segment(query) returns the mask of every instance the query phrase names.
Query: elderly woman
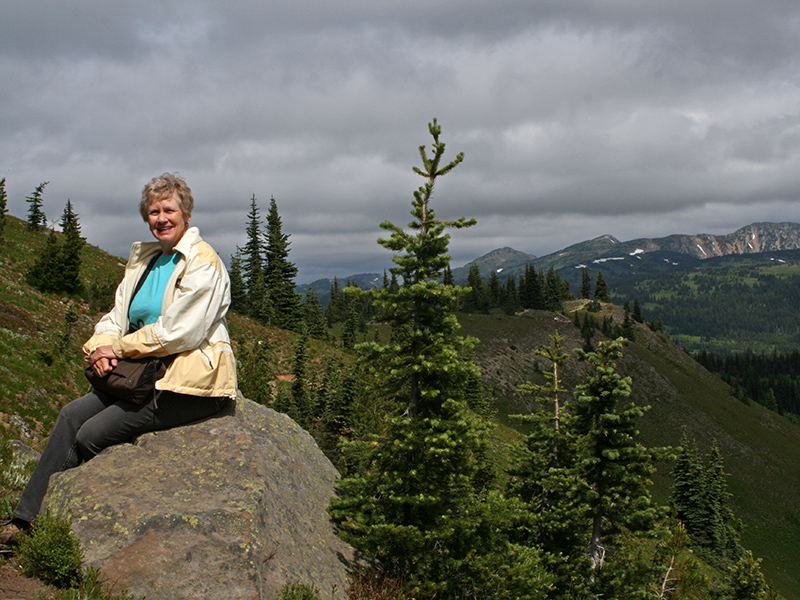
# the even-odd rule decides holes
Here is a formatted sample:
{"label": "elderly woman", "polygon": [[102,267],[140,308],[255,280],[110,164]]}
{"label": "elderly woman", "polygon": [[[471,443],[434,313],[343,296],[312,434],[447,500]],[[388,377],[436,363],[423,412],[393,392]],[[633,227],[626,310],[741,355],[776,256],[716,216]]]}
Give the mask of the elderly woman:
{"label": "elderly woman", "polygon": [[142,404],[122,400],[93,388],[86,395],[71,402],[62,409],[40,460],[11,519],[0,526],[0,543],[9,544],[35,520],[46,492],[50,476],[89,460],[109,446],[129,441],[142,433],[174,427],[213,415],[224,406],[226,399],[236,396],[236,371],[225,316],[230,303],[229,279],[225,267],[212,247],[201,239],[198,229],[189,227],[193,206],[192,192],[182,178],[166,173],[153,179],[144,187],[139,210],[157,242],[133,244],[123,279],[117,289],[114,308],[97,323],[93,336],[82,346],[92,369],[99,377],[110,373],[120,358],[168,357],[171,361],[151,400]]}

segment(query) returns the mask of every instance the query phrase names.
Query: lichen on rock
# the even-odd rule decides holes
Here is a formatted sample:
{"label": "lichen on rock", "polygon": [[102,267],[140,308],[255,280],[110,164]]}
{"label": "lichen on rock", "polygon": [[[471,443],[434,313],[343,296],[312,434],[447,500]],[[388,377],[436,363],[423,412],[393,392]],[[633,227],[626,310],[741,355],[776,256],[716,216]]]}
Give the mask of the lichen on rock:
{"label": "lichen on rock", "polygon": [[146,595],[148,600],[215,599],[271,600],[285,584],[295,582],[315,585],[328,598],[344,598],[354,551],[337,538],[326,509],[339,475],[317,446],[312,437],[287,416],[240,397],[217,416],[192,425],[142,435],[132,443],[111,447],[80,467],[52,476],[44,507],[72,519],[73,529],[84,545],[86,564],[100,568],[106,579],[136,595]]}

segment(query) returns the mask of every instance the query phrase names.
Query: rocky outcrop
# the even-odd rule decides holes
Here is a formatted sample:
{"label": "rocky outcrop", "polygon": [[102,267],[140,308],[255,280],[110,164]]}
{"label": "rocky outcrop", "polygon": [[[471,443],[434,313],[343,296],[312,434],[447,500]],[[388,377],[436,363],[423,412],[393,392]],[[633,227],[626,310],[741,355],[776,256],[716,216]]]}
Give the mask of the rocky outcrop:
{"label": "rocky outcrop", "polygon": [[344,598],[348,572],[353,558],[352,549],[337,538],[326,511],[338,474],[318,448],[313,439],[290,418],[240,397],[218,416],[196,424],[141,436],[134,443],[111,447],[81,467],[53,476],[44,505],[52,511],[69,516],[85,550],[85,563],[100,568],[106,579],[136,595],[146,595],[147,600],[214,599],[272,600],[286,583],[298,582],[317,586],[323,598]]}
{"label": "rocky outcrop", "polygon": [[706,234],[688,235],[672,235],[664,238],[632,240],[621,244],[621,249],[629,253],[639,249],[645,252],[664,251],[686,254],[702,260],[708,258],[733,254],[749,254],[800,249],[800,224],[792,223],[754,223],[729,234],[719,235]]}
{"label": "rocky outcrop", "polygon": [[700,260],[734,254],[755,254],[800,249],[800,224],[788,222],[782,223],[754,223],[741,228],[732,233],[722,235],[704,234],[689,235],[677,234],[659,238],[640,238],[622,242],[609,235],[600,236],[591,240],[572,245],[562,250],[536,259],[533,263],[536,269],[582,267],[592,263],[599,264],[611,260],[624,260],[644,254],[658,252],[676,255],[685,255]]}

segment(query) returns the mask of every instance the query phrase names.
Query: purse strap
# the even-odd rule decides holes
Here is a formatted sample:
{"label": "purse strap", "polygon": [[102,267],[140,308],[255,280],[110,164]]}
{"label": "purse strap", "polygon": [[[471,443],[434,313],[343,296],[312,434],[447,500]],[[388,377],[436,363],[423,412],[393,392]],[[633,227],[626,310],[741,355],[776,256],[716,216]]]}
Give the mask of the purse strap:
{"label": "purse strap", "polygon": [[[158,259],[162,256],[162,252],[158,251],[151,259],[137,282],[130,299],[128,307],[128,312],[130,311],[130,307],[135,297],[143,285]],[[131,333],[131,328],[129,323],[128,333]]]}

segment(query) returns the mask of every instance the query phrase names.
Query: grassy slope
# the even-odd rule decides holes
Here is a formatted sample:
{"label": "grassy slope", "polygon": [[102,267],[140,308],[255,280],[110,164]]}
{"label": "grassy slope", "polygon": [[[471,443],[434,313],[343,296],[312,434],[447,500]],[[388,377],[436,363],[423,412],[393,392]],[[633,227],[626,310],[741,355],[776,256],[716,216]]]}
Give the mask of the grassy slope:
{"label": "grassy slope", "polygon": [[[684,431],[706,452],[716,439],[724,456],[735,513],[745,524],[743,535],[744,544],[764,560],[762,568],[769,579],[786,598],[800,598],[800,579],[794,559],[800,552],[800,429],[781,417],[755,404],[748,406],[733,398],[724,383],[701,367],[666,337],[641,326],[637,330],[637,340],[629,345],[619,366],[621,373],[632,376],[634,401],[652,406],[641,422],[642,441],[649,446],[678,445]],[[582,342],[578,330],[566,317],[535,311],[522,316],[480,315],[458,315],[464,331],[482,340],[477,350],[486,384],[496,392],[496,404],[499,420],[508,424],[507,414],[525,410],[529,400],[513,392],[517,385],[527,380],[542,381],[542,376],[536,371],[548,368],[546,363],[532,354],[532,350],[550,342],[548,337],[557,329],[564,338],[564,349],[580,348]],[[562,371],[569,389],[586,376],[586,365],[570,358]],[[655,478],[657,497],[663,501],[669,496],[669,465],[664,465]],[[608,305],[604,310],[615,311],[615,322],[621,322],[622,310]]]}
{"label": "grassy slope", "polygon": [[[27,231],[25,222],[8,216],[0,251],[0,353],[4,358],[0,366],[0,434],[17,436],[36,447],[41,447],[61,406],[87,389],[87,384],[82,371],[80,345],[89,335],[96,317],[90,314],[89,305],[81,300],[43,294],[31,289],[25,282],[25,273],[45,244],[47,233],[33,234]],[[84,280],[104,283],[118,278],[122,271],[122,261],[87,244],[83,253],[82,275]],[[71,303],[80,317],[73,327],[69,342],[64,345],[65,314]]]}

